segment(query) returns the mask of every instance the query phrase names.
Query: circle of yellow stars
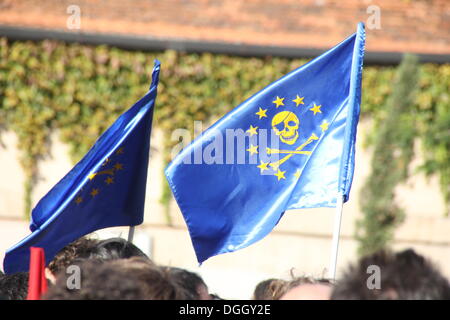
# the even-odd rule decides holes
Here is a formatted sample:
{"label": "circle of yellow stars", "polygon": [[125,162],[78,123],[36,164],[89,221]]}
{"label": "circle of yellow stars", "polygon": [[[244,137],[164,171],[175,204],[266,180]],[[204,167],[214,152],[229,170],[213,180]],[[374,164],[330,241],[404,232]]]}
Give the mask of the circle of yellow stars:
{"label": "circle of yellow stars", "polygon": [[[286,179],[286,171],[282,171],[277,166],[272,168],[277,171],[273,175],[277,177],[277,181],[284,180]],[[307,110],[313,112],[313,116],[315,116],[319,113],[322,114],[322,105],[313,102],[313,106]],[[277,110],[280,106],[285,106],[285,98],[277,96],[272,102]],[[259,107],[257,112],[255,113],[259,118],[259,120],[269,117],[267,115],[268,108],[266,109]],[[298,107],[305,104],[304,100],[305,98],[297,94],[294,100],[290,100],[295,103],[295,106]],[[266,163],[260,160],[260,164],[256,167],[260,169],[261,174],[265,171],[270,169],[269,167],[270,163],[268,162]],[[250,128],[246,131],[251,137],[258,134],[258,126],[250,125]],[[246,149],[250,154],[250,156],[258,154],[258,146],[256,145],[250,144],[250,148]],[[324,120],[320,126],[322,133],[328,130],[330,124],[325,120]],[[297,168],[297,171],[293,174],[296,179],[299,179],[301,174],[301,170]]]}

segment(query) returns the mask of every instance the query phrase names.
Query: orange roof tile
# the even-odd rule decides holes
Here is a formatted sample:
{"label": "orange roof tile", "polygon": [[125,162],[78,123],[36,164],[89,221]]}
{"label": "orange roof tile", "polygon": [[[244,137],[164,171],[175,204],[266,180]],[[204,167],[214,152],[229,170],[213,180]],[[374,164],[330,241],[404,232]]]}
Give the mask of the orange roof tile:
{"label": "orange roof tile", "polygon": [[[68,0],[0,0],[0,25],[6,25],[63,30],[70,32],[87,32],[127,34],[160,38],[241,43],[252,45],[265,45],[314,48],[327,48],[333,46],[355,31],[358,20],[366,23],[370,15],[366,12],[369,6],[376,5],[381,9],[381,29],[367,30],[367,50],[372,51],[381,51],[410,52],[436,54],[450,54],[450,0],[444,0],[309,0],[131,0]],[[67,29],[67,7],[75,3],[81,8],[81,30],[71,30]]]}

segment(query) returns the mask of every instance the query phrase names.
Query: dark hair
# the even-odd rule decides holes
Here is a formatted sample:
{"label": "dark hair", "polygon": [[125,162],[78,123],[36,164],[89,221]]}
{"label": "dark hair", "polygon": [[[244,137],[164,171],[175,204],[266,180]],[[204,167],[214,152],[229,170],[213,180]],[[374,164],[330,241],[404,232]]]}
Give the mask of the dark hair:
{"label": "dark hair", "polygon": [[132,276],[130,277],[128,272],[117,266],[111,263],[106,263],[105,261],[92,259],[73,263],[80,267],[80,288],[70,289],[68,285],[69,281],[69,275],[65,273],[60,273],[54,285],[50,287],[43,299],[52,300],[140,300],[144,299],[144,286]]}
{"label": "dark hair", "polygon": [[[387,300],[391,299],[400,300],[433,300],[450,299],[450,286],[448,280],[440,274],[433,264],[410,249],[395,254],[387,251],[380,251],[374,254],[364,257],[355,265],[350,266],[345,273],[342,279],[338,281],[332,293],[331,298],[337,300],[341,299],[362,300]],[[373,275],[369,271],[369,266],[375,266],[379,268],[380,272],[380,288],[369,289],[368,280]]]}
{"label": "dark hair", "polygon": [[88,257],[90,253],[98,242],[98,240],[91,239],[86,237],[83,237],[78,239],[66,246],[61,250],[58,253],[48,265],[49,270],[55,275],[64,270],[76,260],[82,258]]}
{"label": "dark hair", "polygon": [[61,250],[49,264],[48,267],[53,274],[56,275],[78,260],[85,259],[113,260],[130,258],[135,256],[148,258],[138,247],[124,239],[120,238],[112,238],[104,240],[98,240],[82,237],[69,244]]}
{"label": "dark hair", "polygon": [[29,272],[20,272],[8,275],[2,275],[0,278],[0,296],[5,300],[25,300],[27,296],[28,290],[28,284]]}
{"label": "dark hair", "polygon": [[89,255],[85,258],[106,260],[127,259],[133,257],[139,257],[148,258],[148,256],[144,253],[136,246],[132,243],[124,239],[120,238],[112,238],[104,240],[98,241],[94,247],[90,249]]}
{"label": "dark hair", "polygon": [[166,268],[162,268],[154,264],[148,259],[140,257],[132,257],[134,258],[118,260],[112,262],[126,270],[133,276],[137,278],[140,283],[144,285],[145,291],[144,289],[145,299],[152,300],[184,300],[188,298],[185,291],[177,282]]}
{"label": "dark hair", "polygon": [[171,267],[163,267],[183,290],[185,291],[186,300],[199,300],[200,298],[199,287],[202,286],[208,288],[206,284],[201,277],[197,274],[181,268]]}
{"label": "dark hair", "polygon": [[55,285],[50,288],[44,299],[53,300],[171,300],[184,299],[183,291],[177,286],[174,280],[170,278],[169,274],[155,265],[148,259],[135,257],[130,259],[120,259],[111,261],[95,259],[74,262],[80,267],[81,275],[80,289],[69,289],[67,285],[70,276],[66,274],[60,274],[56,281]]}

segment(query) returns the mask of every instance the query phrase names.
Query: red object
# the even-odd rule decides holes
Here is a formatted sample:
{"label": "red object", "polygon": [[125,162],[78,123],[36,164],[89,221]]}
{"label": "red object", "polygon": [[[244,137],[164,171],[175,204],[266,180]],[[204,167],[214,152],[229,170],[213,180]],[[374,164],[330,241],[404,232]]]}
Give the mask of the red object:
{"label": "red object", "polygon": [[27,300],[40,300],[42,295],[46,293],[47,289],[47,280],[45,276],[45,254],[43,248],[35,247],[30,247],[30,260],[29,279]]}

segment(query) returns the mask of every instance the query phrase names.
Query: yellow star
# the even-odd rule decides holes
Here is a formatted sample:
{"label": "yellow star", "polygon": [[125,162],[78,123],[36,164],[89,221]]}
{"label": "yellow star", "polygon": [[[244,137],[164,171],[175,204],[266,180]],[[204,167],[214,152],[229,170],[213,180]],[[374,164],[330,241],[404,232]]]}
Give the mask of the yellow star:
{"label": "yellow star", "polygon": [[299,179],[301,172],[301,170],[299,169],[295,172],[294,176],[298,179]]}
{"label": "yellow star", "polygon": [[117,163],[114,165],[114,169],[118,170],[122,170],[123,169],[123,165],[121,163]]}
{"label": "yellow star", "polygon": [[92,189],[91,193],[90,193],[92,197],[94,197],[99,193],[99,189]]}
{"label": "yellow star", "polygon": [[255,114],[259,116],[259,119],[262,119],[263,117],[267,117],[266,113],[267,111],[267,109],[265,109],[259,108],[259,111],[255,113]]}
{"label": "yellow star", "polygon": [[276,108],[278,108],[280,106],[284,106],[283,100],[286,98],[281,98],[277,96],[276,100],[273,101],[274,104],[276,104]]}
{"label": "yellow star", "polygon": [[113,177],[108,177],[105,181],[106,184],[109,185],[113,183],[114,183]]}
{"label": "yellow star", "polygon": [[292,100],[292,101],[296,103],[296,107],[297,107],[301,104],[304,104],[303,99],[304,101],[304,97],[299,97],[297,94],[296,99]]}
{"label": "yellow star", "polygon": [[266,162],[261,161],[261,164],[256,167],[260,168],[262,174],[262,172],[269,169],[268,166],[269,162],[265,163]]}
{"label": "yellow star", "polygon": [[116,155],[123,154],[123,147],[120,148],[116,151]]}
{"label": "yellow star", "polygon": [[77,205],[81,203],[83,200],[84,199],[80,196],[78,196],[75,201]]}
{"label": "yellow star", "polygon": [[328,124],[327,121],[324,121],[320,126],[320,127],[322,130],[322,132],[326,132],[324,131],[328,130],[329,126],[329,122]]}
{"label": "yellow star", "polygon": [[285,171],[281,171],[278,169],[277,173],[274,174],[276,177],[277,175],[278,181],[282,179],[286,179],[284,175],[287,172]]}
{"label": "yellow star", "polygon": [[314,112],[314,115],[316,115],[316,113],[322,113],[320,109],[321,107],[321,105],[316,105],[315,102],[313,108],[309,109],[309,110]]}
{"label": "yellow star", "polygon": [[247,131],[249,134],[250,132],[250,136],[256,135],[257,133],[257,131],[255,131],[259,128],[257,127],[253,127],[251,124],[250,127]]}
{"label": "yellow star", "polygon": [[249,151],[250,153],[250,155],[258,154],[258,146],[256,146],[250,145],[250,148],[245,151]]}

